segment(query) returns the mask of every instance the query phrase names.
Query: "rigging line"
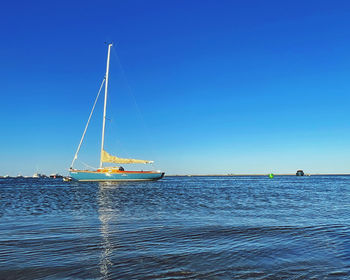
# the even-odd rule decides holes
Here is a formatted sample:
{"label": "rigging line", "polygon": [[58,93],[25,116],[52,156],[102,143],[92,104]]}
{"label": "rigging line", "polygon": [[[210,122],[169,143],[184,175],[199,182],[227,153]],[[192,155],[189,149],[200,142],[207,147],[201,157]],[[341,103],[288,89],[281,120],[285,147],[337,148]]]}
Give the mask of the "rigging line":
{"label": "rigging line", "polygon": [[91,118],[96,104],[101,91],[103,86],[105,82],[105,77],[104,77],[100,87],[96,98],[91,111],[87,122],[82,136],[76,152],[72,162],[70,168],[73,168],[73,165],[78,156],[79,151],[81,147],[83,140],[89,124]]}
{"label": "rigging line", "polygon": [[122,74],[123,77],[126,82],[127,88],[130,95],[131,95],[136,108],[141,118],[142,120],[143,118],[143,116],[141,111],[138,105],[135,97],[132,91],[130,84],[127,79],[126,76],[124,69],[122,65],[119,57],[114,47],[112,50],[112,51],[114,55],[116,58],[121,70]]}
{"label": "rigging line", "polygon": [[84,165],[89,168],[93,168],[91,169],[95,170],[99,168],[93,167],[80,160],[80,162]]}
{"label": "rigging line", "polygon": [[[112,47],[112,52],[116,59],[120,68],[122,75],[126,83],[128,93],[130,94],[133,100],[134,104],[142,122],[143,127],[145,132],[149,131],[149,130],[144,120],[144,117],[140,109],[136,100],[136,98],[132,91],[130,84],[126,76],[126,74],[123,67],[121,63],[121,61],[116,51],[116,47],[114,47],[113,49]],[[154,149],[152,146],[154,145],[154,142],[150,138],[148,133],[146,133],[148,140],[148,142],[152,143],[150,148],[152,154],[155,154]]]}

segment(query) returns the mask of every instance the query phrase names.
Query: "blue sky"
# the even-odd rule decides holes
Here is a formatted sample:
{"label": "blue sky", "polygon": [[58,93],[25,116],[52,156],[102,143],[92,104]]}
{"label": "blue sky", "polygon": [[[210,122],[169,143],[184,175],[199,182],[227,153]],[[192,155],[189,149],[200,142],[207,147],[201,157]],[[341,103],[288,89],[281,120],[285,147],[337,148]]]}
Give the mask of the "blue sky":
{"label": "blue sky", "polygon": [[[0,52],[0,90],[1,100],[0,175],[20,173],[30,175],[37,171],[48,173],[56,172],[65,173],[70,164],[105,70],[106,56],[106,41],[113,41],[115,45],[111,58],[110,87],[106,141],[105,148],[112,154],[120,156],[156,160],[154,168],[163,170],[169,174],[214,173],[292,173],[301,168],[308,173],[350,172],[350,2],[344,1],[233,1],[56,1],[19,1],[3,3],[0,13],[1,37]],[[92,166],[98,165],[102,112],[101,98],[81,150],[77,167],[83,167],[82,162]]]}

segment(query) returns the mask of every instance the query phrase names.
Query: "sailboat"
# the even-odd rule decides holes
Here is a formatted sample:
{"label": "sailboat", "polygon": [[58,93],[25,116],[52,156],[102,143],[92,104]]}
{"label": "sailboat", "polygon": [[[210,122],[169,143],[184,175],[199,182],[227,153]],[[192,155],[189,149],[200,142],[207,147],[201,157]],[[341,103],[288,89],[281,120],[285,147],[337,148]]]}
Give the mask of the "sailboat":
{"label": "sailboat", "polygon": [[[164,172],[158,171],[126,171],[123,167],[119,166],[107,167],[103,166],[104,163],[125,164],[148,164],[153,163],[153,161],[145,160],[122,158],[111,155],[105,151],[104,146],[105,127],[106,115],[106,107],[108,87],[108,81],[110,58],[110,53],[112,44],[108,44],[107,64],[105,77],[103,80],[99,91],[89,117],[86,126],[69,170],[70,177],[75,180],[82,181],[133,181],[156,180],[160,179],[164,177]],[[103,120],[102,127],[102,138],[99,168],[93,171],[87,170],[79,170],[73,168],[74,163],[78,156],[79,151],[95,107],[95,106],[103,85],[105,93],[104,100]]]}

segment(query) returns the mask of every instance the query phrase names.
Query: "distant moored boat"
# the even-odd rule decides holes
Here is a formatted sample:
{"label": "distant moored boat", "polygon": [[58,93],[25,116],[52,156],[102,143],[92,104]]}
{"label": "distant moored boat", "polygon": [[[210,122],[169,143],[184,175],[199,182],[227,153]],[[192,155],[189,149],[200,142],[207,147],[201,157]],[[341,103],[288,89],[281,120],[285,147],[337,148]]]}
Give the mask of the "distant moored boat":
{"label": "distant moored boat", "polygon": [[303,170],[299,170],[296,172],[296,176],[304,176],[304,174]]}
{"label": "distant moored boat", "polygon": [[53,173],[49,175],[49,178],[55,178],[53,179],[58,178],[62,178],[63,176],[59,174],[55,173]]}

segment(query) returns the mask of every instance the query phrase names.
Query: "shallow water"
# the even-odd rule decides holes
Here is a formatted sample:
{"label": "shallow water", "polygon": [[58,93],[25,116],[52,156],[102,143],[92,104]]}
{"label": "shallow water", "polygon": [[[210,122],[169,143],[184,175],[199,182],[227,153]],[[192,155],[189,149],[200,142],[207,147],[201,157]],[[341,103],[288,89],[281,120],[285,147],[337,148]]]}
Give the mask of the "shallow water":
{"label": "shallow water", "polygon": [[266,177],[167,177],[158,182],[128,183],[89,183],[63,182],[59,179],[0,179],[0,279],[350,279],[350,176],[314,176],[308,177],[278,176],[273,179]]}

